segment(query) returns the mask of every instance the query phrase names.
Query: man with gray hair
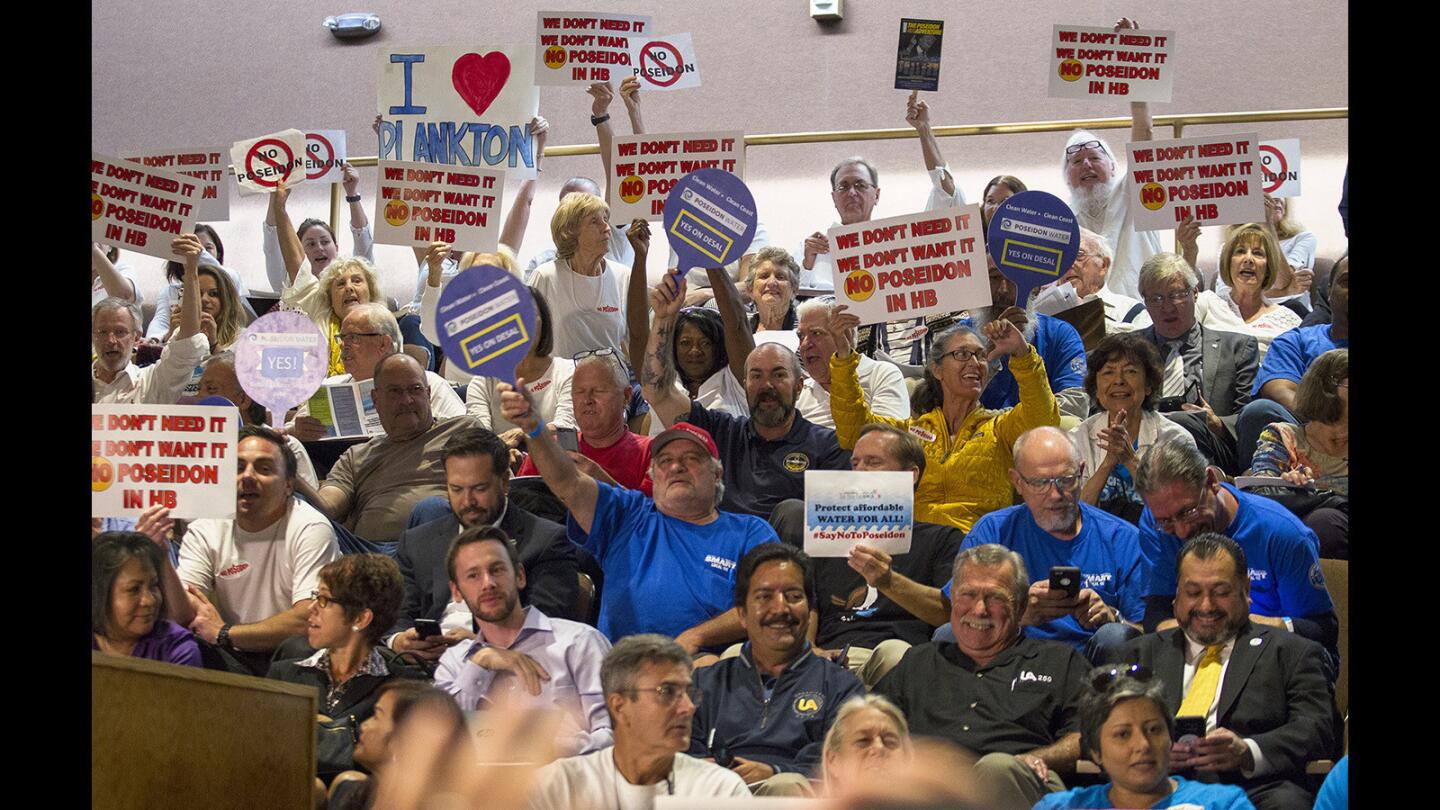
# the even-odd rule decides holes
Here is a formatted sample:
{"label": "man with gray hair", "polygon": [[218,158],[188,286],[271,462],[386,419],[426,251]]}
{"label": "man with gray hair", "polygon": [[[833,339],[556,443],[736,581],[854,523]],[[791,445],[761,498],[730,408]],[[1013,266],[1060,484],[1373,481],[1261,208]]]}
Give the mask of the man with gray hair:
{"label": "man with gray hair", "polygon": [[173,240],[172,249],[183,261],[181,320],[178,335],[166,345],[157,362],[142,369],[131,362],[135,343],[144,330],[144,322],[139,306],[123,298],[107,297],[92,307],[92,345],[96,358],[92,365],[93,402],[97,404],[127,403],[171,405],[175,403],[192,377],[195,368],[208,352],[209,344],[200,327],[200,294],[198,290],[198,263],[203,247],[195,234],[182,234]]}
{"label": "man with gray hair", "polygon": [[[804,418],[816,425],[833,428],[834,420],[830,407],[830,359],[837,347],[829,329],[829,318],[838,304],[832,295],[805,300],[797,307],[799,344],[798,354],[807,374],[794,405]],[[860,355],[856,369],[864,399],[872,413],[906,420],[911,414],[909,395],[901,370],[892,362],[874,359]],[[850,341],[853,346],[857,336],[852,328]]]}
{"label": "man with gray hair", "polygon": [[691,654],[703,649],[717,652],[744,636],[744,629],[732,608],[736,566],[749,549],[777,538],[774,531],[757,517],[721,511],[725,473],[710,433],[690,423],[676,423],[651,441],[654,497],[601,482],[581,470],[547,429],[522,381],[498,384],[503,416],[527,433],[530,458],[547,485],[568,511],[568,537],[592,555],[605,575],[597,626],[612,642],[641,631],[671,634]]}
{"label": "man with gray hair", "polygon": [[1153,325],[1134,332],[1156,347],[1162,359],[1162,383],[1157,409],[1188,431],[1205,456],[1231,475],[1239,475],[1249,466],[1250,457],[1238,448],[1236,425],[1241,410],[1251,401],[1251,390],[1258,366],[1258,344],[1253,336],[1210,329],[1198,323],[1195,310],[1198,278],[1184,258],[1170,252],[1160,252],[1146,260],[1140,274],[1140,291]]}
{"label": "man with gray hair", "polygon": [[1147,567],[1145,630],[1163,630],[1175,626],[1173,601],[1177,593],[1176,564],[1182,542],[1207,531],[1231,537],[1245,551],[1250,588],[1250,622],[1288,630],[1321,644],[1327,651],[1327,675],[1333,682],[1338,674],[1338,622],[1320,563],[1318,537],[1285,507],[1266,497],[1248,494],[1225,482],[1218,468],[1212,467],[1195,447],[1176,438],[1157,442],[1145,455],[1136,471],[1136,488],[1147,505],[1140,518],[1139,543]]}
{"label": "man with gray hair", "polygon": [[991,795],[987,808],[1031,808],[1044,794],[1065,789],[1056,770],[1072,770],[1079,755],[1078,707],[1090,666],[1073,646],[1026,637],[1020,629],[1027,609],[1029,581],[1022,556],[997,544],[984,544],[965,549],[955,558],[951,626],[957,642],[931,642],[910,648],[899,664],[872,690],[894,702],[911,720],[911,733],[948,739],[978,756],[974,773]]}
{"label": "man with gray hair", "polygon": [[639,634],[620,639],[609,651],[601,668],[601,684],[614,735],[614,745],[589,754],[559,759],[543,767],[537,774],[529,805],[532,810],[568,810],[575,807],[651,807],[656,796],[749,797],[751,793],[737,773],[683,753],[690,745],[692,719],[701,694],[692,681],[692,666],[688,652],[671,639],[655,634]]}
{"label": "man with gray hair", "polygon": [[[341,343],[341,359],[346,372],[326,378],[323,385],[332,386],[371,382],[379,360],[402,350],[403,342],[397,320],[384,304],[372,303],[354,305],[342,320],[338,337]],[[432,414],[440,420],[465,415],[465,406],[448,381],[436,373],[426,370],[425,375],[428,382]],[[314,441],[326,436],[326,425],[309,415],[309,401],[300,404],[293,421],[286,428],[303,441]],[[361,385],[362,399],[370,399],[373,385]]]}
{"label": "man with gray hair", "polygon": [[1080,247],[1075,260],[1065,275],[1059,281],[1044,287],[1031,304],[1038,313],[1055,316],[1097,299],[1102,302],[1104,317],[1104,335],[1130,331],[1150,325],[1150,318],[1141,300],[1110,290],[1105,284],[1114,259],[1114,253],[1104,236],[1082,227],[1080,231]]}

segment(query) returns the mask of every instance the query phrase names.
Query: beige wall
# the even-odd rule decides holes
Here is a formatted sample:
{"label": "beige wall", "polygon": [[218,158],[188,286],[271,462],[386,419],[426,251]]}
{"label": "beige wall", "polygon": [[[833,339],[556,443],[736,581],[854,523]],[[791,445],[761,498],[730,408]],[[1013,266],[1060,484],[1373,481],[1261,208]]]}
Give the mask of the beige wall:
{"label": "beige wall", "polygon": [[[737,2],[480,2],[476,0],[346,3],[278,2],[202,3],[150,0],[141,16],[130,3],[96,0],[92,4],[93,149],[114,155],[133,149],[219,145],[285,128],[345,128],[353,154],[374,154],[376,47],[384,44],[465,43],[478,47],[532,37],[537,9],[608,10],[652,14],[657,33],[693,32],[704,85],[698,89],[645,97],[646,124],[652,132],[739,128],[750,134],[904,126],[905,92],[892,89],[898,20],[902,16],[946,19],[940,92],[927,95],[937,125],[1127,116],[1128,105],[1046,98],[1046,57],[1054,22],[1107,25],[1123,14],[1136,14],[1144,27],[1177,31],[1174,103],[1152,105],[1155,114],[1348,106],[1347,5],[1337,2],[1214,0],[1202,3],[1051,2],[1019,0],[985,6],[922,0],[848,0],[842,23],[822,25],[810,20],[804,0],[744,0]],[[746,175],[773,239],[788,248],[835,219],[824,178],[837,159],[864,153],[880,167],[883,193],[876,217],[907,213],[921,206],[927,186],[916,140],[750,148]],[[1304,151],[1304,195],[1297,203],[1301,220],[1318,235],[1321,255],[1337,255],[1345,248],[1336,206],[1347,158],[1347,120],[1253,126],[1263,138],[1300,137]],[[942,148],[972,203],[989,177],[1001,172],[1019,175],[1032,187],[1064,194],[1057,164],[1063,133],[943,139]],[[239,196],[231,187],[231,221],[215,225],[226,243],[228,264],[239,269],[252,289],[267,289],[259,241],[264,198]],[[551,144],[590,143],[589,98],[580,87],[544,88],[540,112],[551,121]],[[560,183],[571,174],[600,175],[597,156],[548,160],[521,259],[548,245],[548,222]],[[336,40],[320,24],[325,15],[362,7],[380,14],[385,27],[377,37],[354,44]],[[406,248],[376,247],[385,290],[405,303],[414,291],[415,265]],[[293,218],[328,215],[327,190],[309,185],[298,188],[291,201]],[[159,260],[128,254],[148,297],[162,284]],[[1217,229],[1207,229],[1201,244],[1202,266],[1214,255]],[[374,196],[373,168],[362,171],[362,194]],[[1118,149],[1125,136],[1119,129],[1106,135]],[[1192,126],[1190,136],[1223,130]]]}

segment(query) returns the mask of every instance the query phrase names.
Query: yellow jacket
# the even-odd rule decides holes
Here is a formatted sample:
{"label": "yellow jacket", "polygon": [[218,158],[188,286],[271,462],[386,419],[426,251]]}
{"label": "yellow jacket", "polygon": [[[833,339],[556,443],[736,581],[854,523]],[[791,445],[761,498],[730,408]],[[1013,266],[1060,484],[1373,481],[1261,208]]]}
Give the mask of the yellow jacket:
{"label": "yellow jacket", "polygon": [[857,374],[858,355],[852,351],[844,360],[831,355],[831,408],[840,447],[853,450],[863,425],[873,422],[905,429],[920,440],[927,462],[916,491],[914,520],[955,526],[968,533],[980,516],[1011,505],[1013,500],[1008,471],[1012,467],[1011,446],[1022,433],[1037,426],[1059,426],[1059,408],[1050,388],[1042,360],[1031,345],[1028,356],[1010,359],[1009,367],[1019,384],[1020,402],[1016,407],[992,412],[976,404],[952,437],[942,408],[906,420],[872,414],[864,401]]}

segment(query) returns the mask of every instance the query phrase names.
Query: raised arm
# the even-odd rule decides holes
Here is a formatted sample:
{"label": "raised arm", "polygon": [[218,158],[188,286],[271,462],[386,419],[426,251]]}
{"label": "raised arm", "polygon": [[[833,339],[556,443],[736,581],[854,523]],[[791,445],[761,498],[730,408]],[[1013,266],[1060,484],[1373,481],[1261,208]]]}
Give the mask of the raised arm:
{"label": "raised arm", "polygon": [[745,308],[737,287],[723,267],[706,268],[708,279],[715,297],[716,305],[721,315],[725,338],[725,347],[731,372],[737,380],[743,383],[745,379],[745,362],[755,345],[753,332],[748,328]]}
{"label": "raised arm", "polygon": [[631,76],[623,79],[619,88],[619,92],[626,108],[633,134],[644,134],[645,130],[643,123],[639,93],[640,85],[638,77]]}
{"label": "raised arm", "polygon": [[670,426],[690,410],[690,400],[678,383],[673,350],[673,335],[677,316],[684,303],[686,284],[682,274],[668,272],[650,292],[650,301],[654,314],[654,322],[646,346],[644,360],[639,373],[643,396],[652,409],[654,416],[660,418],[664,427]]}
{"label": "raised arm", "polygon": [[92,283],[95,276],[100,278],[107,295],[124,299],[132,302],[136,300],[136,290],[134,284],[120,273],[115,266],[109,259],[104,248],[98,243],[92,243]]}
{"label": "raised arm", "polygon": [[[1149,141],[1153,139],[1152,124],[1148,102],[1131,102],[1132,121],[1131,142]],[[1123,30],[1138,30],[1139,26],[1137,22],[1126,17],[1123,17],[1115,23],[1115,29],[1117,33]]]}
{"label": "raised arm", "polygon": [[201,296],[198,287],[198,261],[203,249],[203,245],[194,233],[177,236],[172,244],[174,252],[181,258],[184,268],[182,281],[183,297],[180,308],[181,320],[177,339],[182,340],[188,339],[199,332],[201,324],[200,301]]}
{"label": "raised arm", "polygon": [[610,200],[610,185],[612,172],[611,151],[613,139],[613,132],[609,120],[609,108],[614,96],[614,91],[609,82],[591,84],[587,89],[587,93],[592,97],[592,121],[599,121],[595,124],[600,154],[604,171],[604,182],[602,186],[602,196],[606,201]]}
{"label": "raised arm", "polygon": [[538,185],[538,174],[541,170],[541,162],[548,134],[548,122],[543,117],[537,116],[530,122],[530,132],[534,139],[533,153],[537,177],[522,182],[513,199],[499,238],[499,243],[508,247],[512,253],[518,254],[521,248],[531,213],[532,206]]}
{"label": "raised arm", "polygon": [[304,250],[286,209],[289,192],[283,181],[277,183],[276,189],[271,195],[269,211],[274,220],[288,282],[293,285],[296,277],[305,260]]}
{"label": "raised arm", "polygon": [[[915,128],[919,137],[926,169],[932,171],[946,165],[931,127],[927,102],[918,100],[918,89],[911,93],[907,101],[906,121]],[[955,181],[948,169],[940,181],[945,193],[951,195],[955,194]]]}
{"label": "raised arm", "polygon": [[650,229],[647,221],[638,218],[633,220],[626,234],[634,253],[634,262],[629,276],[626,294],[626,320],[628,339],[628,359],[632,368],[639,368],[643,362],[649,335],[649,309],[648,305],[647,264],[650,241]]}
{"label": "raised arm", "polygon": [[[352,230],[360,230],[369,226],[368,216],[364,202],[359,193],[359,172],[351,163],[345,162],[342,167],[342,186],[344,190],[350,213],[350,226]],[[361,252],[357,247],[356,254]]]}
{"label": "raised arm", "polygon": [[1039,426],[1059,426],[1060,413],[1058,403],[1050,387],[1043,361],[1011,320],[1000,318],[984,325],[982,330],[993,346],[987,359],[992,361],[1004,354],[1010,355],[1009,366],[1017,381],[1020,391],[1020,403],[999,415],[995,428],[1002,447],[1009,448],[1023,432]]}
{"label": "raised arm", "polygon": [[545,425],[528,392],[523,378],[517,378],[515,386],[502,382],[495,386],[500,398],[502,415],[526,433],[531,460],[549,488],[562,502],[579,527],[588,534],[594,519],[598,497],[598,485],[594,478],[581,472],[555,439],[552,431],[544,429]]}

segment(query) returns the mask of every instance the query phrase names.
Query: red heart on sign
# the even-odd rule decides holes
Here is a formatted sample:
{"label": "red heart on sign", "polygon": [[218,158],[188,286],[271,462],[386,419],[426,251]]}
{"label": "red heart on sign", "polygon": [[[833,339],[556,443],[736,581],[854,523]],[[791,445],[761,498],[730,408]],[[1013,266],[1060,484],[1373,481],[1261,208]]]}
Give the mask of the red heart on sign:
{"label": "red heart on sign", "polygon": [[452,83],[459,94],[477,115],[482,115],[502,89],[510,74],[510,64],[507,57],[501,52],[495,51],[482,56],[476,53],[466,53],[455,61],[452,71]]}

